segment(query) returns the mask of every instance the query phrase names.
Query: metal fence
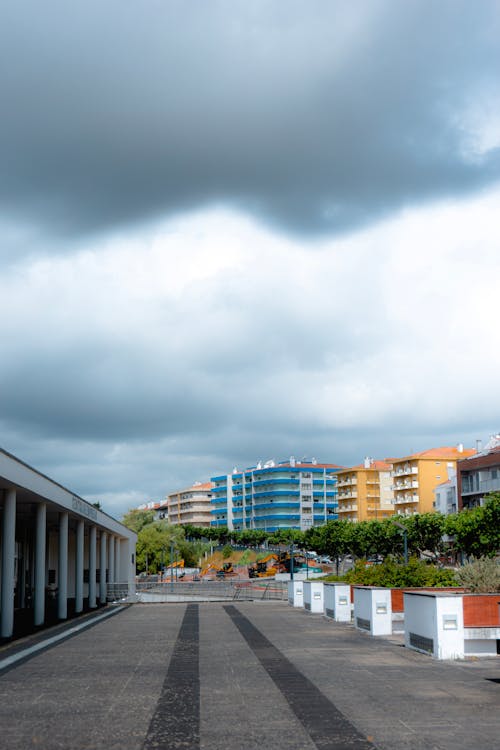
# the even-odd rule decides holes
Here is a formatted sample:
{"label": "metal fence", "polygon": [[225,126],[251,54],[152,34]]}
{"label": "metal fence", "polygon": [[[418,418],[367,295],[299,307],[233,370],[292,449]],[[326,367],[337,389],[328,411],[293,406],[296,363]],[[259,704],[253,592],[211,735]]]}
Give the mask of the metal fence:
{"label": "metal fence", "polygon": [[108,584],[108,601],[123,601],[145,603],[196,601],[231,601],[238,600],[242,601],[263,600],[288,600],[287,581],[263,580],[254,580],[248,581],[233,581],[229,580],[214,581],[159,583],[151,581],[137,583],[135,595],[129,595],[128,585],[120,583]]}

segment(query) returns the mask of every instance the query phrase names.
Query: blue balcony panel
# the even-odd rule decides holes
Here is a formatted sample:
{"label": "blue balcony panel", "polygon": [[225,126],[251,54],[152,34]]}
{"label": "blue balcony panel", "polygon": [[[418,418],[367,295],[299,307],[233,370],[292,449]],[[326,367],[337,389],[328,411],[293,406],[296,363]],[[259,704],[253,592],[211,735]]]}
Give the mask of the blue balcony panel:
{"label": "blue balcony panel", "polygon": [[255,492],[253,498],[269,497],[300,497],[300,492],[292,490],[289,491],[285,490],[268,490],[270,491]]}
{"label": "blue balcony panel", "polygon": [[284,484],[299,485],[299,479],[285,478],[267,478],[269,479],[258,480],[254,481],[253,486],[255,487],[270,484],[268,485]]}
{"label": "blue balcony panel", "polygon": [[289,502],[285,501],[277,502],[271,502],[255,504],[252,508],[256,511],[263,509],[280,509],[284,508],[299,509],[300,507],[300,503],[291,501]]}

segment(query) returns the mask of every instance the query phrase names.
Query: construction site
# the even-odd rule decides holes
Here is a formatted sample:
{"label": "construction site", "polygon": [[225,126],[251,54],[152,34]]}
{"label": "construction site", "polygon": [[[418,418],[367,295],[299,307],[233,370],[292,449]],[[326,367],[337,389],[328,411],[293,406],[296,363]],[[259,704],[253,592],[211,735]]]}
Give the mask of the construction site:
{"label": "construction site", "polygon": [[308,557],[302,552],[293,553],[293,560],[289,549],[266,550],[266,551],[249,549],[237,550],[232,549],[231,554],[224,555],[223,550],[216,550],[205,558],[202,565],[197,568],[187,568],[183,559],[179,560],[166,567],[162,574],[158,576],[150,576],[157,582],[217,580],[232,579],[242,580],[260,578],[273,578],[277,577],[289,578],[292,573],[297,575],[314,576],[326,574],[332,571],[331,565],[317,563],[314,559]]}

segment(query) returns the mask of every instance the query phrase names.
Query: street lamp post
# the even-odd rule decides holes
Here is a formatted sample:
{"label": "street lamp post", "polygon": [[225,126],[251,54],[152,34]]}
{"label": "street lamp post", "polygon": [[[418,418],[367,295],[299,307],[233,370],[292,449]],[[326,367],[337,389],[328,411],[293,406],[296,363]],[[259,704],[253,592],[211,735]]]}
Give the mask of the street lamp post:
{"label": "street lamp post", "polygon": [[292,582],[294,579],[294,544],[292,541],[290,548],[290,576]]}
{"label": "street lamp post", "polygon": [[173,567],[174,549],[174,545],[173,541],[171,541],[170,550],[170,573],[171,591],[173,591]]}

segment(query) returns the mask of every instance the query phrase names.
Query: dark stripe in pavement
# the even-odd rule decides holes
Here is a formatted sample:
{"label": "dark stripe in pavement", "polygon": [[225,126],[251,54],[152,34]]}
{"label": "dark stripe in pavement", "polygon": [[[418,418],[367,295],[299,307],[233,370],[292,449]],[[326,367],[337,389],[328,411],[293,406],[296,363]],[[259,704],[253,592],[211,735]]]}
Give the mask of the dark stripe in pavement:
{"label": "dark stripe in pavement", "polygon": [[158,748],[162,750],[198,749],[200,745],[199,731],[200,721],[199,637],[199,613],[197,604],[188,604],[186,609],[160,696],[143,745],[143,750]]}
{"label": "dark stripe in pavement", "polygon": [[374,750],[374,746],[364,737],[320,690],[289,661],[241,612],[233,605],[223,607],[264,668],[286,699],[291,708],[319,750],[347,750],[351,748],[358,750]]}

